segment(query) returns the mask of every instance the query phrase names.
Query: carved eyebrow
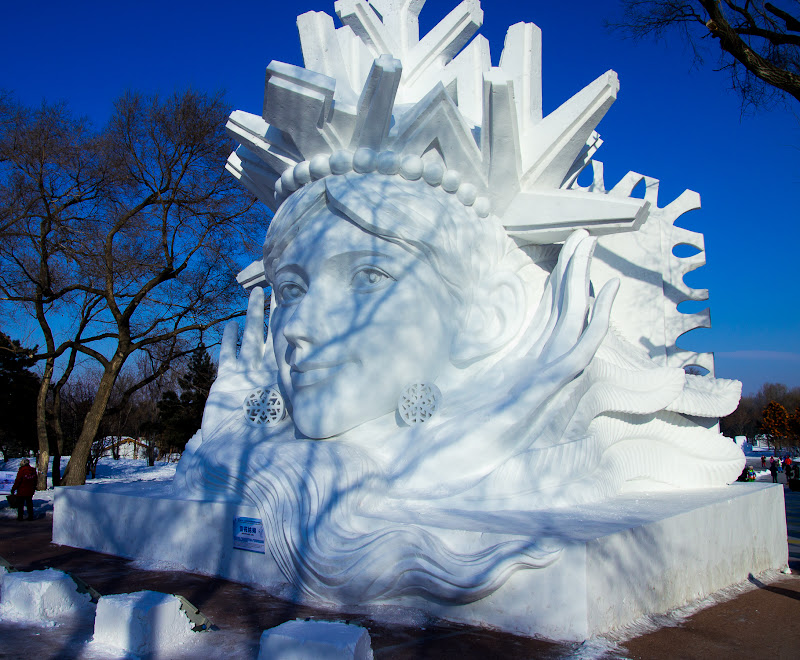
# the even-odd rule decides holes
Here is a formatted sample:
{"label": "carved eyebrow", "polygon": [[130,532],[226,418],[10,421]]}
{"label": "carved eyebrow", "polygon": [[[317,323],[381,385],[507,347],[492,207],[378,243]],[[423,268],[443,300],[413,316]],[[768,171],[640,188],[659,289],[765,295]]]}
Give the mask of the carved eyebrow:
{"label": "carved eyebrow", "polygon": [[337,270],[350,268],[357,262],[363,259],[375,259],[384,262],[389,262],[389,265],[398,265],[402,258],[400,255],[393,255],[385,252],[373,250],[355,250],[337,254],[328,259],[328,267]]}
{"label": "carved eyebrow", "polygon": [[[325,260],[337,264],[343,262],[348,263],[361,258],[368,257],[374,257],[392,260],[397,260],[402,254],[393,255],[379,250],[354,250],[340,253],[330,257]],[[292,262],[286,263],[280,262],[275,271],[276,275],[288,269],[297,272],[305,272],[305,269],[296,262]]]}
{"label": "carved eyebrow", "polygon": [[305,270],[298,264],[294,263],[288,263],[279,266],[274,272],[275,278],[287,272],[293,273],[299,276],[305,280],[306,278]]}

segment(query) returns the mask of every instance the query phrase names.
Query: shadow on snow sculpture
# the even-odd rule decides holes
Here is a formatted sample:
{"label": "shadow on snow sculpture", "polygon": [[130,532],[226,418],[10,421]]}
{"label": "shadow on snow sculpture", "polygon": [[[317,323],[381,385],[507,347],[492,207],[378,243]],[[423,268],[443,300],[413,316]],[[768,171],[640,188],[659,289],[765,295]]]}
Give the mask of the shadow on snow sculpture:
{"label": "shadow on snow sculpture", "polygon": [[[337,31],[326,14],[309,13],[299,18],[307,69],[273,62],[268,69],[264,117],[233,112],[228,128],[242,143],[229,161],[229,170],[275,211],[262,257],[239,276],[253,287],[239,356],[235,323],[226,328],[218,375],[206,407],[202,429],[186,449],[176,476],[176,487],[191,494],[234,493],[260,510],[269,554],[290,584],[309,596],[339,603],[360,603],[413,594],[442,603],[469,603],[493,593],[517,570],[545,567],[559,558],[559,548],[526,539],[446,544],[423,526],[390,521],[390,512],[399,508],[471,512],[527,511],[602,500],[624,491],[716,486],[734,481],[743,467],[742,451],[713,430],[713,420],[737,407],[740,383],[686,375],[683,369],[661,365],[609,322],[620,279],[610,279],[594,297],[590,284],[596,235],[639,231],[652,211],[650,202],[606,192],[602,185],[579,190],[575,180],[600,143],[594,128],[616,95],[616,75],[606,73],[546,118],[541,117],[535,25],[512,26],[498,70],[476,55],[480,37],[457,55],[483,18],[477,3],[461,3],[433,32],[447,32],[448,40],[415,39],[413,9],[376,2],[384,21],[362,0],[336,3],[344,27]],[[426,385],[426,422],[408,425],[398,411],[398,400],[410,385]],[[254,392],[271,392],[272,407],[254,425],[245,412]],[[263,337],[264,285],[272,286],[270,331]],[[405,25],[399,45],[386,32],[393,24]],[[387,52],[412,58],[411,72]],[[354,63],[371,56],[372,67],[362,72]],[[317,57],[319,43],[330,47],[327,58]]]}

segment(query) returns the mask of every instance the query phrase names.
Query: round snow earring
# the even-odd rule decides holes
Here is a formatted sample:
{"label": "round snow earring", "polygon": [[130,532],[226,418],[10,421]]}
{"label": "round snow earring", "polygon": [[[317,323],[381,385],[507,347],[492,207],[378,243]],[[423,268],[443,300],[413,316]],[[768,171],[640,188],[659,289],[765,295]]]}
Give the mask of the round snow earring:
{"label": "round snow earring", "polygon": [[442,395],[437,386],[431,383],[412,383],[404,389],[398,400],[398,414],[407,425],[416,425],[429,420],[438,410]]}
{"label": "round snow earring", "polygon": [[248,422],[254,425],[276,425],[286,417],[286,409],[284,400],[276,384],[271,387],[254,389],[245,399],[243,403],[243,411]]}

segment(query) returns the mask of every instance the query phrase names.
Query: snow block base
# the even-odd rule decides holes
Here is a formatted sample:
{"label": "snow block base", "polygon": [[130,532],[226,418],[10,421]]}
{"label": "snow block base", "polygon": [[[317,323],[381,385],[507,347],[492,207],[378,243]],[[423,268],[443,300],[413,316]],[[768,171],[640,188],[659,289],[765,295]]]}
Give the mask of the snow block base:
{"label": "snow block base", "polygon": [[65,573],[53,569],[25,572],[6,572],[0,575],[0,606],[22,619],[34,621],[50,621],[62,615],[80,612],[91,607],[91,600],[89,594],[81,594],[72,578]]}
{"label": "snow block base", "polygon": [[150,591],[143,591],[134,593],[106,596],[99,598],[96,612],[93,642],[97,644],[106,645],[127,653],[139,656],[150,654],[186,640],[192,635],[191,624],[185,614],[180,610],[181,603],[176,596]]}
{"label": "snow block base", "polygon": [[[629,624],[643,616],[666,612],[748,579],[748,575],[787,566],[788,556],[783,489],[781,485],[737,483],[724,488],[690,491],[626,494],[598,504],[530,512],[471,513],[400,510],[385,513],[383,517],[424,527],[445,543],[457,537],[496,538],[498,542],[528,538],[563,548],[560,558],[547,568],[520,570],[490,596],[466,605],[439,604],[413,597],[380,602],[380,617],[402,619],[404,606],[434,617],[526,635],[561,640],[582,640]],[[261,586],[280,597],[293,592],[270,555],[233,548],[233,517],[259,517],[254,508],[232,501],[193,501],[172,496],[169,484],[63,487],[55,492],[53,542],[131,558],[167,563],[162,565]],[[361,608],[346,607],[347,612],[374,612],[378,607],[367,605]]]}
{"label": "snow block base", "polygon": [[264,631],[261,637],[258,660],[300,660],[313,657],[318,660],[372,660],[371,641],[367,630],[359,626],[335,622],[294,620]]}

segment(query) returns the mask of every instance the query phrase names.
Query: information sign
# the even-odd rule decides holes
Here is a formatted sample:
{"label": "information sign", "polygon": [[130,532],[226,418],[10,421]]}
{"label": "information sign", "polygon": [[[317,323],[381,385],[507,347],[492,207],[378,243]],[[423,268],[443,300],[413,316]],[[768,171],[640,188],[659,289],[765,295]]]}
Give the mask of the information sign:
{"label": "information sign", "polygon": [[265,547],[263,527],[260,519],[245,517],[235,517],[233,523],[233,548],[245,550],[253,552],[265,553]]}
{"label": "information sign", "polygon": [[17,473],[13,471],[0,471],[0,494],[10,494]]}

